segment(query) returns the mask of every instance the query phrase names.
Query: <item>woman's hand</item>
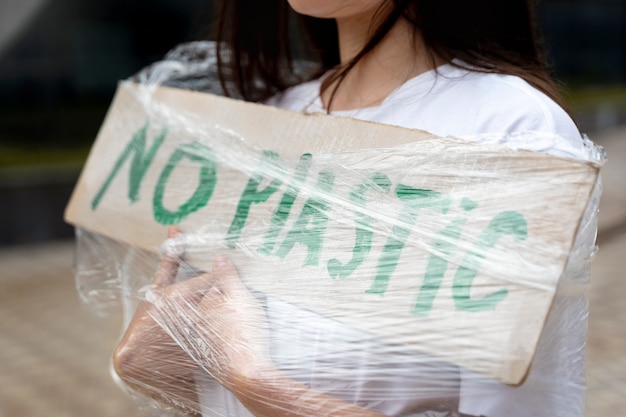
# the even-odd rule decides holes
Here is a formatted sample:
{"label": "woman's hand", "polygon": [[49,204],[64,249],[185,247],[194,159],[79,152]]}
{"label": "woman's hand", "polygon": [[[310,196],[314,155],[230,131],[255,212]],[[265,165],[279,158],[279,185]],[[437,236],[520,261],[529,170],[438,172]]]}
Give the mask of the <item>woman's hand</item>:
{"label": "woman's hand", "polygon": [[[314,390],[284,375],[272,365],[268,355],[268,327],[264,312],[258,301],[241,282],[236,269],[226,257],[218,256],[213,262],[211,271],[180,282],[175,282],[181,259],[175,255],[165,255],[154,278],[153,288],[146,294],[146,300],[141,303],[115,353],[114,362],[116,373],[130,386],[168,405],[199,416],[204,405],[198,403],[195,384],[199,373],[208,375],[230,390],[251,413],[258,417],[384,417],[383,415]],[[177,229],[170,229],[169,237],[174,237],[180,233]]]}
{"label": "woman's hand", "polygon": [[[208,374],[223,385],[232,386],[231,381],[242,376],[254,377],[266,367],[271,367],[267,354],[267,323],[261,306],[241,282],[235,268],[226,257],[220,256],[214,260],[211,273],[203,273],[181,282],[175,282],[180,264],[180,255],[165,254],[154,278],[153,286],[137,310],[114,354],[114,366],[117,373],[125,383],[148,396],[197,414],[200,409],[196,393],[195,380],[199,372]],[[175,228],[170,228],[169,237],[174,239],[180,232]]]}

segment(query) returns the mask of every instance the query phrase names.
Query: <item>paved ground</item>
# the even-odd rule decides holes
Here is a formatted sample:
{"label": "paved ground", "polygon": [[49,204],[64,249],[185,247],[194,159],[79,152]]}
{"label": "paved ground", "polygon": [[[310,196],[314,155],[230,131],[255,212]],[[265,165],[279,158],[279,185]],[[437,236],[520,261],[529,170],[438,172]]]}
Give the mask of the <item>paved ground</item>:
{"label": "paved ground", "polygon": [[588,409],[587,417],[603,417],[624,415],[626,408],[626,327],[626,304],[623,300],[626,290],[626,128],[621,128],[599,135],[594,139],[607,150],[608,160],[602,171],[604,191],[600,207],[600,228],[598,240],[599,251],[592,267],[592,284],[589,296],[590,300],[589,338],[588,349]]}
{"label": "paved ground", "polygon": [[[80,304],[75,291],[71,272],[73,243],[66,241],[0,250],[0,417],[137,417],[146,415],[111,380],[108,360],[113,344],[121,329],[119,322],[112,318],[100,319]],[[626,157],[626,128],[599,135],[594,139],[607,148],[609,161],[604,169],[605,193],[601,206],[600,249],[592,269],[592,287],[590,293],[590,325],[588,351],[588,417],[603,417],[623,415],[626,405],[626,304],[622,301],[626,290]]]}

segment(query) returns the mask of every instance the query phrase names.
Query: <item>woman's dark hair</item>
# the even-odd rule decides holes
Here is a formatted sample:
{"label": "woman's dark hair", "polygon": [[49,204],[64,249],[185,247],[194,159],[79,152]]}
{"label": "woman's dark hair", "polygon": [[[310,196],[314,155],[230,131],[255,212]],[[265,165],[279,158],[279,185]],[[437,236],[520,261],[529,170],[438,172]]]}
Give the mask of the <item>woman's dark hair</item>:
{"label": "woman's dark hair", "polygon": [[[421,36],[434,65],[436,59],[462,66],[475,71],[513,75],[519,76],[565,108],[557,88],[550,76],[544,54],[538,40],[531,0],[389,0],[394,6],[391,11],[372,32],[370,40],[351,61],[339,67],[338,38],[334,19],[319,19],[297,15],[291,11],[286,0],[224,0],[218,3],[218,15],[216,39],[218,43],[218,63],[221,81],[228,95],[237,95],[251,101],[261,100],[304,80],[314,78],[332,68],[339,68],[323,83],[322,88],[326,88],[336,80],[335,88],[361,58],[375,48],[399,19],[406,19]],[[317,63],[316,70],[303,77],[294,65],[295,57]],[[299,31],[301,36],[295,41],[290,37]]]}

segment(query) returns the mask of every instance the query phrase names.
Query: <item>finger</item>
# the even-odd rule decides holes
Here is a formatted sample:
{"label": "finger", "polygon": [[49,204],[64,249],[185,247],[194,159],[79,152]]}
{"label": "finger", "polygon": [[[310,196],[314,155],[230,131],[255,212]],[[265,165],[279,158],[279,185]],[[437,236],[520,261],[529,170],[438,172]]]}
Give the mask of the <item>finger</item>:
{"label": "finger", "polygon": [[241,282],[237,269],[231,261],[225,255],[219,255],[213,260],[212,267],[212,273],[214,281],[214,285],[219,286],[220,291],[226,295],[233,294],[234,291],[239,291],[245,288]]}
{"label": "finger", "polygon": [[[180,260],[182,255],[173,244],[172,246],[166,247],[166,251],[162,258],[158,269],[155,275],[153,284],[158,288],[164,288],[174,283],[177,275],[180,264]],[[179,227],[175,226],[170,226],[168,229],[168,239],[174,239],[182,233]]]}

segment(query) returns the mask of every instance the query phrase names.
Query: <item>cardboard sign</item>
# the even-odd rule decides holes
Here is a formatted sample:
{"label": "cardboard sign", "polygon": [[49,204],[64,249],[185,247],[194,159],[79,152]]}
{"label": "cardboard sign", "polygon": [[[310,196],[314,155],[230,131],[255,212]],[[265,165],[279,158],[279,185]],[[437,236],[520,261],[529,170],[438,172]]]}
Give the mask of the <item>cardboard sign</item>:
{"label": "cardboard sign", "polygon": [[164,241],[167,225],[174,224],[205,239],[186,257],[196,268],[207,269],[214,254],[226,252],[234,260],[246,285],[318,314],[330,317],[392,343],[406,345],[512,385],[524,379],[598,172],[597,166],[536,153],[436,137],[425,132],[325,115],[306,115],[199,93],[121,83],[65,214],[69,223],[148,250],[154,250]]}

